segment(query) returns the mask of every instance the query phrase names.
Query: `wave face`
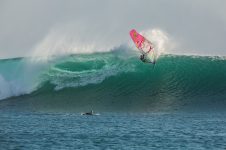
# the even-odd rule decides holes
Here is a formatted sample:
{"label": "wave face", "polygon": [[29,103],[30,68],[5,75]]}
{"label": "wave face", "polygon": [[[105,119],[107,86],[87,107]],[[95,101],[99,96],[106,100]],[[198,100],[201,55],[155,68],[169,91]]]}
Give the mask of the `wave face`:
{"label": "wave face", "polygon": [[0,99],[7,99],[16,101],[23,101],[26,106],[28,102],[33,107],[45,109],[68,109],[81,110],[94,108],[97,110],[139,110],[143,111],[156,110],[166,110],[179,109],[183,106],[192,106],[193,109],[208,106],[208,108],[226,108],[226,60],[220,57],[189,56],[163,55],[159,57],[156,65],[142,63],[138,58],[138,54],[126,48],[121,47],[113,51],[104,53],[84,54],[67,56],[55,58],[47,62],[43,62],[29,61],[29,58],[2,60],[0,62]]}

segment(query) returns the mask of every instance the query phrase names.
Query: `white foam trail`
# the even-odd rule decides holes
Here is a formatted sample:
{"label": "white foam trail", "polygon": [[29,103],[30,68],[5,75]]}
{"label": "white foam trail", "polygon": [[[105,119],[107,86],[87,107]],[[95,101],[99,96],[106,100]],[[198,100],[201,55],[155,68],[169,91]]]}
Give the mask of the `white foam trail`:
{"label": "white foam trail", "polygon": [[81,72],[75,75],[74,74],[73,72],[60,72],[56,75],[54,75],[55,77],[51,79],[50,79],[52,84],[56,85],[55,90],[60,90],[67,87],[74,87],[85,86],[89,84],[96,84],[100,83],[106,79],[108,77],[113,76],[121,72],[123,72],[115,66],[111,66],[113,67],[106,69],[104,68],[100,70],[90,70],[86,72]]}

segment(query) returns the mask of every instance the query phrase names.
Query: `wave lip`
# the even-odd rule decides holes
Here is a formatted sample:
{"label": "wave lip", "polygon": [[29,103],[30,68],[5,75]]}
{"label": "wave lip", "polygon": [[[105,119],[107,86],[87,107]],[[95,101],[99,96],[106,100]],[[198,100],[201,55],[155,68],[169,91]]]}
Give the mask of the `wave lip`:
{"label": "wave lip", "polygon": [[0,75],[0,100],[3,99],[8,98],[14,96],[19,96],[25,94],[29,94],[33,91],[36,90],[32,88],[27,85],[23,81],[15,80],[8,81],[6,80]]}
{"label": "wave lip", "polygon": [[10,84],[6,81],[5,80],[0,74],[0,83],[1,87],[0,94],[0,99],[4,99],[11,96],[12,95],[13,95],[11,92],[10,88]]}
{"label": "wave lip", "polygon": [[14,96],[18,96],[26,94],[29,94],[33,92],[39,88],[42,82],[41,78],[39,78],[42,71],[46,68],[46,64],[42,64],[32,63],[29,58],[18,58],[14,59],[0,60],[0,100],[3,99],[9,98]]}

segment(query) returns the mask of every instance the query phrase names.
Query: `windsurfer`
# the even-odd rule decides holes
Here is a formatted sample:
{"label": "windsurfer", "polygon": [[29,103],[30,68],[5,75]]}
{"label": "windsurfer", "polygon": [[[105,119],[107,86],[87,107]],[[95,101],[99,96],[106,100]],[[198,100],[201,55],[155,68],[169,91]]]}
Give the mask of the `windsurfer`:
{"label": "windsurfer", "polygon": [[145,58],[143,57],[145,57],[143,53],[141,56],[140,54],[140,59],[142,62],[146,62]]}

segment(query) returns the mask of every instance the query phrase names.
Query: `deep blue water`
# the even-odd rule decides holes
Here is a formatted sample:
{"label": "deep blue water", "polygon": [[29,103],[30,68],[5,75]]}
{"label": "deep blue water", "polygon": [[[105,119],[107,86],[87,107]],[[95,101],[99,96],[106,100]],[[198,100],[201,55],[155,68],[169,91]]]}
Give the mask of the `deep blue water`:
{"label": "deep blue water", "polygon": [[82,116],[76,113],[63,113],[59,114],[35,113],[7,112],[1,112],[0,119],[0,145],[1,149],[82,149],[226,149],[226,118],[224,113],[174,113],[103,113],[99,116]]}

